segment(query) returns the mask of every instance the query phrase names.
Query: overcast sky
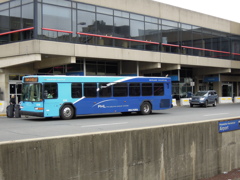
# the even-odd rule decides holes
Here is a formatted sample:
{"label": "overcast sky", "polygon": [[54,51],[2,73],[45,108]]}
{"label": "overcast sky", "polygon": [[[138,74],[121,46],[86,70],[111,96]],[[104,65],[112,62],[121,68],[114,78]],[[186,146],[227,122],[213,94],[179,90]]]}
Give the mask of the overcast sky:
{"label": "overcast sky", "polygon": [[163,3],[172,5],[183,8],[210,15],[233,21],[240,23],[240,0],[155,0],[153,1],[158,1]]}

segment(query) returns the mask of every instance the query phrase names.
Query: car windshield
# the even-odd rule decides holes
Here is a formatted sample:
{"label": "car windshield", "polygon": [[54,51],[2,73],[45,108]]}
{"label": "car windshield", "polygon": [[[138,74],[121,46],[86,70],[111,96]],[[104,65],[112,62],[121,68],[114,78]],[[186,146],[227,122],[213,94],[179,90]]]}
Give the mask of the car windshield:
{"label": "car windshield", "polygon": [[205,91],[201,91],[199,92],[198,92],[194,95],[197,96],[206,96],[207,94],[207,92]]}

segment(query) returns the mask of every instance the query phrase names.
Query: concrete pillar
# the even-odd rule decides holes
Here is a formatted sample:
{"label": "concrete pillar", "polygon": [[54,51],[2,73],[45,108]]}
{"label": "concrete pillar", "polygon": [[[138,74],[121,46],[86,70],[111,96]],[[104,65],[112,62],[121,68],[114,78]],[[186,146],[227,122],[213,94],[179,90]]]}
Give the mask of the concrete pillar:
{"label": "concrete pillar", "polygon": [[84,57],[83,64],[83,71],[85,77],[86,75],[86,59]]}

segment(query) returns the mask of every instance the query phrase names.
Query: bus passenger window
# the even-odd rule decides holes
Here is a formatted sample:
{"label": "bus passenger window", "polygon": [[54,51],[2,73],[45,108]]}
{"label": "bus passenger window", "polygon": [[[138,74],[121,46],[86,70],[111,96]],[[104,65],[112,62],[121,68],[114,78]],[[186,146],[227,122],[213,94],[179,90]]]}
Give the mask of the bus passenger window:
{"label": "bus passenger window", "polygon": [[111,86],[106,85],[109,83],[99,83],[99,97],[111,97],[112,93]]}
{"label": "bus passenger window", "polygon": [[164,84],[162,83],[154,83],[154,96],[163,96],[164,94]]}
{"label": "bus passenger window", "polygon": [[45,83],[44,86],[44,91],[43,95],[45,99],[56,99],[58,96],[58,88],[57,83]]}
{"label": "bus passenger window", "polygon": [[130,83],[129,86],[129,96],[140,96],[140,83]]}
{"label": "bus passenger window", "polygon": [[152,83],[142,83],[142,96],[152,96]]}
{"label": "bus passenger window", "polygon": [[119,84],[115,84],[113,87],[113,96],[116,97],[121,97],[128,96],[128,88],[127,83],[117,83]]}
{"label": "bus passenger window", "polygon": [[81,98],[82,96],[82,84],[80,83],[72,83],[71,88],[72,98]]}
{"label": "bus passenger window", "polygon": [[84,96],[87,97],[96,97],[97,95],[97,84],[95,83],[85,83],[84,86]]}

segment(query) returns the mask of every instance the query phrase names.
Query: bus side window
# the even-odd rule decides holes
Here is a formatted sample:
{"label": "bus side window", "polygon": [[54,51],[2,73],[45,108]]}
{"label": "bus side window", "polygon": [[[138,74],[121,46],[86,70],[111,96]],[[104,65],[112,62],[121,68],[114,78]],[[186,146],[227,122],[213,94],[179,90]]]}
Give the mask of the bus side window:
{"label": "bus side window", "polygon": [[152,83],[142,83],[142,96],[152,96]]}
{"label": "bus side window", "polygon": [[164,84],[162,83],[154,83],[154,96],[163,96],[164,94]]}
{"label": "bus side window", "polygon": [[84,83],[84,96],[87,97],[97,97],[97,83]]}
{"label": "bus side window", "polygon": [[57,83],[45,83],[44,86],[44,91],[43,95],[45,99],[54,99],[58,97],[58,88]]}
{"label": "bus side window", "polygon": [[130,83],[129,86],[129,96],[140,96],[140,83]]}
{"label": "bus side window", "polygon": [[82,84],[80,83],[72,83],[71,88],[71,94],[72,98],[81,98],[82,96]]}
{"label": "bus side window", "polygon": [[128,87],[127,83],[118,83],[114,85],[113,86],[113,96],[116,97],[121,97],[128,96]]}
{"label": "bus side window", "polygon": [[109,83],[99,83],[99,97],[111,97],[112,93],[112,89],[110,85],[107,84]]}

